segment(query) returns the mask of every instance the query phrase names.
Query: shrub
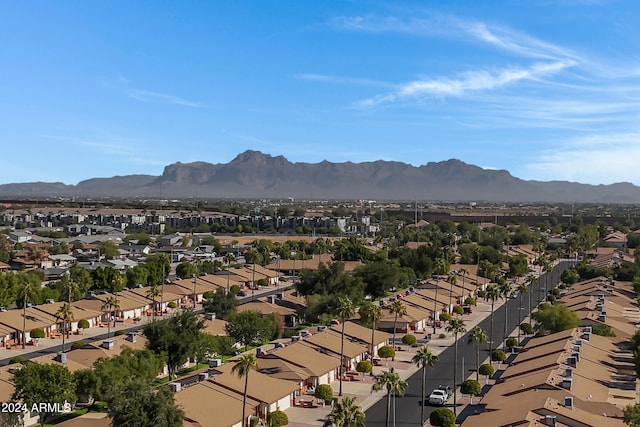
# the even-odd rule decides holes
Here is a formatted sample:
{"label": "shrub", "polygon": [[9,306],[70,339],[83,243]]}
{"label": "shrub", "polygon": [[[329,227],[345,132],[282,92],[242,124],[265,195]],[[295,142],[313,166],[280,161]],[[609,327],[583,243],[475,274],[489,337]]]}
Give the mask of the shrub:
{"label": "shrub", "polygon": [[395,351],[392,346],[386,345],[385,345],[378,350],[378,356],[385,359],[392,358],[396,357],[395,356]]}
{"label": "shrub", "polygon": [[554,288],[550,290],[550,294],[555,296],[558,297],[559,297],[561,293],[560,289],[556,288]]}
{"label": "shrub", "polygon": [[90,327],[90,323],[86,319],[82,319],[78,321],[78,328],[85,329]]}
{"label": "shrub", "polygon": [[467,305],[471,305],[475,306],[477,303],[476,299],[472,297],[468,297],[464,300],[464,304]]}
{"label": "shrub", "polygon": [[256,416],[252,416],[250,419],[250,427],[257,427],[260,422],[260,418]]}
{"label": "shrub", "polygon": [[432,426],[437,427],[455,427],[456,419],[455,415],[451,409],[447,408],[437,408],[430,414],[429,421]]}
{"label": "shrub", "polygon": [[444,333],[440,333],[438,336],[438,338],[442,339],[446,338],[446,334]]}
{"label": "shrub", "polygon": [[27,360],[24,356],[20,355],[18,355],[10,358],[9,361],[10,364],[14,364],[19,363],[24,364]]}
{"label": "shrub", "polygon": [[417,339],[415,336],[411,334],[407,334],[402,337],[402,343],[409,346],[413,346],[417,345]]}
{"label": "shrub", "polygon": [[457,305],[453,307],[452,311],[457,315],[461,315],[465,312],[464,311],[463,307]]}
{"label": "shrub", "polygon": [[126,334],[126,331],[124,330],[117,330],[114,332],[114,336],[121,336]]}
{"label": "shrub", "polygon": [[356,366],[356,371],[364,374],[372,372],[373,366],[371,362],[367,360],[361,360]]}
{"label": "shrub", "polygon": [[173,309],[177,308],[177,303],[174,301],[170,301],[167,305],[168,308]]}
{"label": "shrub", "polygon": [[592,333],[596,335],[608,337],[615,337],[616,335],[609,325],[603,324],[593,324],[592,327]]}
{"label": "shrub", "polygon": [[289,421],[288,417],[286,413],[280,410],[276,410],[268,414],[267,418],[267,422],[270,427],[279,427],[283,426],[288,425]]}
{"label": "shrub", "polygon": [[440,313],[439,316],[439,320],[442,321],[447,322],[451,320],[451,315],[448,313]]}
{"label": "shrub", "polygon": [[523,323],[521,324],[520,325],[520,329],[525,335],[529,335],[533,334],[534,330],[532,325],[529,323]]}
{"label": "shrub", "polygon": [[317,386],[315,390],[314,395],[316,398],[323,400],[327,403],[330,403],[333,397],[333,390],[331,386],[327,384],[322,384]]}
{"label": "shrub", "polygon": [[504,351],[497,349],[492,351],[491,358],[492,361],[504,362],[506,359],[506,355]]}
{"label": "shrub", "polygon": [[490,364],[483,364],[479,367],[478,372],[480,375],[489,376],[493,375],[495,371],[494,367]]}
{"label": "shrub", "polygon": [[505,345],[510,351],[514,351],[512,350],[519,345],[517,338],[513,337],[509,337],[506,341]]}
{"label": "shrub", "polygon": [[71,348],[73,350],[82,348],[86,346],[86,344],[83,340],[79,340],[72,343]]}
{"label": "shrub", "polygon": [[480,290],[477,292],[477,296],[480,298],[486,298],[487,293],[486,292],[485,290]]}
{"label": "shrub", "polygon": [[546,300],[552,304],[554,304],[556,302],[557,298],[555,295],[549,294],[546,299]]}
{"label": "shrub", "polygon": [[215,294],[213,291],[207,291],[203,293],[203,298],[206,299],[213,299]]}
{"label": "shrub", "polygon": [[237,296],[241,291],[241,287],[238,285],[232,285],[229,290],[229,292],[233,295]]}
{"label": "shrub", "polygon": [[482,388],[479,382],[475,380],[471,379],[466,379],[461,385],[461,393],[464,394],[468,394],[473,395],[475,396],[480,394]]}
{"label": "shrub", "polygon": [[34,339],[38,339],[43,338],[45,337],[45,333],[43,329],[39,328],[36,328],[30,331],[30,337]]}

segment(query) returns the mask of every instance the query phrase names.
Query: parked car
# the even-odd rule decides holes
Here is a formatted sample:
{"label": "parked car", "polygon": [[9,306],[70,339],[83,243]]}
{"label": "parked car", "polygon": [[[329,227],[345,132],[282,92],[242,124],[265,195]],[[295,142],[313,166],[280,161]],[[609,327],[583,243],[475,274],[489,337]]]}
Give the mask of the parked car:
{"label": "parked car", "polygon": [[448,397],[452,396],[453,393],[451,387],[447,385],[440,384],[438,387],[438,389],[444,391]]}
{"label": "parked car", "polygon": [[438,388],[432,391],[427,400],[427,403],[431,405],[444,406],[448,400],[449,396],[445,390],[442,390]]}

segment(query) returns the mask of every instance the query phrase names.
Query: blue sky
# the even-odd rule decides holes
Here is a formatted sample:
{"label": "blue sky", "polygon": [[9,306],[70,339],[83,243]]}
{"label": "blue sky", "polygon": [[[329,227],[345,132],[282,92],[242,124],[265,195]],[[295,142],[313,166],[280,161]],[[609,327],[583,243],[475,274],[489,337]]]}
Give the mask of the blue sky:
{"label": "blue sky", "polygon": [[0,2],[0,183],[42,181],[74,184],[83,179],[139,173],[161,175],[164,166],[178,161],[226,163],[248,148],[286,157],[294,162],[395,160],[417,165],[454,158],[486,168],[506,169],[519,178],[545,180],[568,180],[596,184],[626,181],[640,184],[640,27],[640,3],[634,0],[442,1],[135,1],[88,2],[63,0],[54,2]]}

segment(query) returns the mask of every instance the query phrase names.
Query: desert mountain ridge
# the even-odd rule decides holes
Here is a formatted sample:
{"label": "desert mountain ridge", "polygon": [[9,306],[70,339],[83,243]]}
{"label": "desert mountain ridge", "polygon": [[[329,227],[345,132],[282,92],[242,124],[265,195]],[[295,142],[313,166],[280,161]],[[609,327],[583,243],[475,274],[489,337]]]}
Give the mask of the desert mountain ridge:
{"label": "desert mountain ridge", "polygon": [[130,175],[88,179],[72,185],[39,182],[6,184],[0,185],[0,197],[131,197],[154,198],[254,198],[285,199],[289,197],[308,200],[330,199],[413,200],[516,202],[567,202],[640,204],[640,188],[630,183],[619,183],[608,185],[593,185],[562,181],[526,181],[513,176],[506,170],[489,170],[454,159],[417,166],[394,161],[352,162],[336,163],[325,161],[317,163],[291,162],[283,156],[273,156],[257,151],[249,150],[240,154],[228,163],[216,164],[204,162],[182,163],[178,162],[165,167],[162,175]]}

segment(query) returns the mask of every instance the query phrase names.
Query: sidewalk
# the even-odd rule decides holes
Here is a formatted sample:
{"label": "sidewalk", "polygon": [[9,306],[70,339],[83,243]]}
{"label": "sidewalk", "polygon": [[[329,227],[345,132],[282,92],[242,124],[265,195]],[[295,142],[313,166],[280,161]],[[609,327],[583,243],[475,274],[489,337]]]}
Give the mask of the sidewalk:
{"label": "sidewalk", "polygon": [[[385,397],[384,392],[372,393],[373,377],[365,374],[364,380],[343,382],[343,396],[349,396],[357,398],[356,403],[365,411],[379,400]],[[317,426],[322,423],[331,410],[331,406],[312,408],[291,407],[285,411],[289,418],[289,427],[302,427]],[[401,346],[404,350],[396,352],[395,361],[388,360],[384,366],[374,366],[373,376],[394,367],[402,379],[407,379],[419,370],[411,361],[418,347],[414,348]],[[436,328],[436,333],[432,335],[432,339],[427,345],[434,355],[438,355],[454,343],[454,337],[446,331],[446,327]],[[491,314],[491,304],[483,301],[478,301],[477,306],[473,308],[473,313],[462,316],[467,330],[472,329]],[[467,409],[469,400],[467,395],[463,396],[458,389],[458,415]],[[337,380],[330,384],[336,393],[339,388],[339,381]],[[494,306],[495,311],[504,304],[505,300],[501,299]],[[424,332],[433,333],[433,328],[429,327]],[[438,338],[440,334],[446,334],[445,338]],[[475,379],[475,374],[471,374],[469,378]],[[481,377],[481,385],[485,385]]]}

